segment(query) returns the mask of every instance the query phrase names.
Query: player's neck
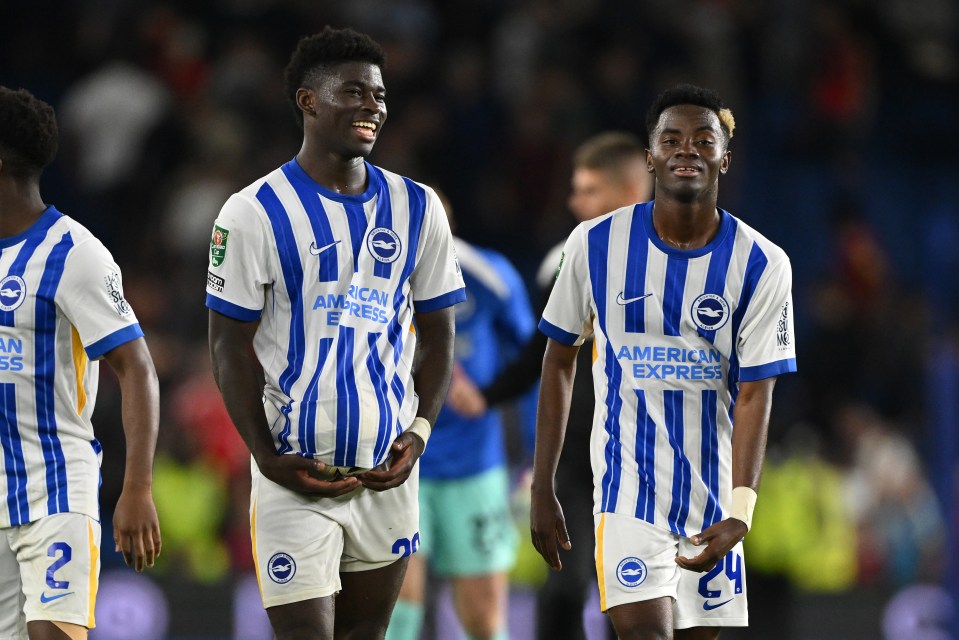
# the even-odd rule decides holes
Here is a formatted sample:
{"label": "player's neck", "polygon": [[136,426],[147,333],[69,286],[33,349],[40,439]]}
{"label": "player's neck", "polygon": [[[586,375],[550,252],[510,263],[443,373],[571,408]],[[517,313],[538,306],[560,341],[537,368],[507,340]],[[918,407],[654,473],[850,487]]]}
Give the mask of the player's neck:
{"label": "player's neck", "polygon": [[36,185],[20,185],[16,183],[5,181],[0,188],[0,238],[9,238],[25,231],[37,221],[47,207],[43,201]]}
{"label": "player's neck", "polygon": [[690,250],[704,247],[714,238],[720,226],[721,218],[714,199],[704,202],[697,201],[686,203],[668,199],[661,200],[657,198],[654,202],[652,219],[655,232],[664,243],[682,250]]}
{"label": "player's neck", "polygon": [[315,150],[305,144],[296,157],[298,165],[315,181],[326,188],[337,193],[351,195],[363,193],[366,189],[368,177],[363,157],[344,158],[332,152]]}

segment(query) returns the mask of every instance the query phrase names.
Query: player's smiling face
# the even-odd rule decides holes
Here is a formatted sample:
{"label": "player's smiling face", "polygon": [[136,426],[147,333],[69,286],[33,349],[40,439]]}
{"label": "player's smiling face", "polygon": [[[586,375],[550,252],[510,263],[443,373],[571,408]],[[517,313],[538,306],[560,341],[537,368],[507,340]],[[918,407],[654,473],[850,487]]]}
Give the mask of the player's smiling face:
{"label": "player's smiling face", "polygon": [[386,93],[380,68],[374,64],[363,62],[347,62],[333,66],[318,78],[312,91],[315,116],[310,118],[309,110],[305,108],[305,126],[311,127],[316,141],[330,152],[343,158],[368,157],[387,118]]}
{"label": "player's smiling face", "polygon": [[730,160],[730,152],[726,150],[726,139],[717,114],[709,109],[693,105],[677,105],[664,110],[650,138],[650,147],[647,151],[647,166],[655,172],[657,193],[668,194],[683,202],[691,202],[704,193],[717,190],[719,174],[727,172]]}

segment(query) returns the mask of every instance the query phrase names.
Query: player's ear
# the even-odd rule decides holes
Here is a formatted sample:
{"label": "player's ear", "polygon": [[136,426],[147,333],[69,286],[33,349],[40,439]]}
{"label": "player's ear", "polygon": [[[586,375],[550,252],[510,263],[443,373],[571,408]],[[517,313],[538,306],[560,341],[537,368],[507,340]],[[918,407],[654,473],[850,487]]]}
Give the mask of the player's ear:
{"label": "player's ear", "polygon": [[316,98],[315,94],[312,90],[302,87],[296,91],[296,104],[304,113],[315,117],[316,111],[315,107],[316,103]]}
{"label": "player's ear", "polygon": [[731,151],[727,150],[724,154],[721,161],[720,170],[721,174],[725,174],[728,170],[730,165],[731,159]]}
{"label": "player's ear", "polygon": [[649,148],[645,149],[646,155],[646,169],[648,173],[654,173],[654,168],[652,160],[652,154]]}

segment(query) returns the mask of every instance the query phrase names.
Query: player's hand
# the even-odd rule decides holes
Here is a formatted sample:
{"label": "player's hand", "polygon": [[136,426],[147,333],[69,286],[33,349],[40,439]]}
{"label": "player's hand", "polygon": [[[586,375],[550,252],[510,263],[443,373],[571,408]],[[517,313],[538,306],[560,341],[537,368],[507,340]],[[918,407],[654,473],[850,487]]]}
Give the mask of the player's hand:
{"label": "player's hand", "polygon": [[290,490],[305,494],[328,497],[337,497],[355,490],[361,486],[357,478],[339,476],[331,473],[327,465],[320,461],[297,455],[277,455],[267,456],[256,462],[261,473],[270,480]]}
{"label": "player's hand", "polygon": [[455,412],[465,417],[472,418],[478,417],[487,411],[487,405],[485,397],[459,363],[454,363],[454,367],[447,397],[446,404]]}
{"label": "player's hand", "polygon": [[374,491],[384,491],[403,484],[409,477],[416,462],[425,450],[425,444],[419,436],[409,432],[403,432],[392,444],[389,458],[386,463],[355,477],[366,487]]}
{"label": "player's hand", "polygon": [[706,548],[696,556],[692,558],[680,556],[676,558],[676,563],[683,568],[691,571],[704,572],[711,570],[748,532],[746,525],[743,521],[733,518],[728,518],[714,524],[699,534],[690,537],[690,542],[697,546],[705,544]]}
{"label": "player's hand", "polygon": [[571,542],[565,524],[565,518],[560,504],[551,486],[540,491],[534,486],[531,491],[530,527],[533,545],[551,568],[558,571],[563,569],[559,554],[559,547],[568,552],[571,548]]}
{"label": "player's hand", "polygon": [[161,538],[158,518],[150,486],[146,485],[124,485],[114,513],[113,524],[113,534],[115,545],[115,551],[122,553],[125,563],[141,573],[145,568],[153,566],[161,550]]}

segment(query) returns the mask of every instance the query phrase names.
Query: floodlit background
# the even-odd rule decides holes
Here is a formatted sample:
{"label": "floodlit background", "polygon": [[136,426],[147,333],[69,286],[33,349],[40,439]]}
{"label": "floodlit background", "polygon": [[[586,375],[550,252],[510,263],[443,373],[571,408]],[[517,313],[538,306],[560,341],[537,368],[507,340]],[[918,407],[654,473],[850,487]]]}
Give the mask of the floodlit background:
{"label": "floodlit background", "polygon": [[[531,284],[538,262],[574,225],[567,207],[571,152],[586,136],[618,128],[644,135],[644,111],[656,93],[682,80],[718,89],[737,116],[732,166],[720,189],[720,204],[782,246],[792,257],[800,373],[783,377],[777,386],[768,457],[753,531],[746,540],[752,628],[723,638],[937,640],[957,637],[956,461],[959,444],[959,349],[956,319],[959,283],[959,46],[959,5],[953,0],[427,0],[123,2],[119,0],[5,2],[0,15],[0,84],[27,88],[56,107],[61,129],[61,152],[42,183],[45,200],[82,222],[103,240],[123,269],[127,296],[141,320],[162,381],[163,414],[154,488],[165,540],[158,569],[138,577],[105,547],[96,639],[269,639],[252,572],[247,516],[249,461],[212,381],[207,353],[204,274],[212,222],[228,195],[293,157],[301,139],[282,91],[282,71],[297,39],[329,24],[366,30],[386,46],[389,119],[372,162],[446,191],[464,239],[504,251]],[[103,540],[110,541],[112,512],[121,484],[124,448],[116,380],[105,366],[94,422],[103,445]],[[531,602],[544,568],[527,552],[514,573],[510,608],[513,638],[529,638],[533,622]],[[440,590],[429,637],[458,638]],[[515,478],[531,461],[518,433],[509,436]],[[517,527],[527,529],[520,484],[515,499]],[[603,627],[593,608],[584,613],[593,630]]]}

